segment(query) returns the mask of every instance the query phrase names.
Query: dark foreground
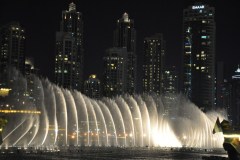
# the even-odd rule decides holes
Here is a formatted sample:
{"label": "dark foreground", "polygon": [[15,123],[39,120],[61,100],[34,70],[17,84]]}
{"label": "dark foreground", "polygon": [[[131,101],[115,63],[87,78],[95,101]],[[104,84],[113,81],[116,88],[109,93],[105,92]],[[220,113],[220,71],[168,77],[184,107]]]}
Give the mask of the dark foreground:
{"label": "dark foreground", "polygon": [[100,160],[100,159],[104,160],[125,159],[131,160],[136,159],[141,160],[145,159],[154,160],[228,160],[227,155],[225,151],[221,150],[215,150],[193,149],[186,149],[168,148],[162,149],[164,148],[127,148],[105,147],[97,147],[99,148],[91,147],[82,147],[80,148],[71,148],[63,149],[52,151],[47,150],[15,149],[1,150],[0,156],[0,160],[71,160],[84,159],[89,160],[95,159]]}

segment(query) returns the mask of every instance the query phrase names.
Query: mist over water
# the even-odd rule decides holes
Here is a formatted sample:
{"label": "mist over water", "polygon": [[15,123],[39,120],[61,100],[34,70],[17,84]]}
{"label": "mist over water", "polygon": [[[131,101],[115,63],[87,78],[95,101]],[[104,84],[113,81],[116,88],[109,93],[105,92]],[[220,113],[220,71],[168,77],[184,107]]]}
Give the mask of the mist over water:
{"label": "mist over water", "polygon": [[3,132],[3,142],[2,147],[20,146],[23,147],[50,147],[74,145],[77,146],[113,146],[136,147],[154,146],[165,147],[180,147],[184,146],[188,147],[211,148],[222,148],[223,141],[223,137],[220,133],[212,135],[212,131],[217,117],[221,120],[226,118],[225,111],[213,111],[204,113],[196,106],[188,100],[183,95],[172,95],[172,99],[166,99],[161,96],[144,94],[140,95],[123,95],[112,98],[103,98],[99,100],[92,99],[77,91],[72,91],[61,88],[47,80],[42,80],[35,76],[30,77],[33,85],[27,84],[27,80],[16,72],[12,82],[12,88],[14,92],[8,97],[9,108],[19,110],[36,110],[41,111],[41,114],[10,114],[6,115],[8,122]]}

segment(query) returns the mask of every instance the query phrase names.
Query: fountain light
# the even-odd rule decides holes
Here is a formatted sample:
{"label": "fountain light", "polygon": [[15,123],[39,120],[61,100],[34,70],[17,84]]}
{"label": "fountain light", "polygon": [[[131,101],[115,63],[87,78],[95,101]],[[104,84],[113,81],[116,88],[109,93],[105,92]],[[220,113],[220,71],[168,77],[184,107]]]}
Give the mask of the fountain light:
{"label": "fountain light", "polygon": [[[168,111],[169,107],[166,107],[163,102],[164,100],[161,96],[141,95],[123,95],[113,98],[104,98],[100,100],[91,99],[79,92],[61,88],[51,83],[47,80],[41,80],[36,77],[37,97],[32,98],[37,100],[38,104],[30,106],[33,102],[30,103],[28,99],[22,99],[18,97],[14,97],[17,103],[13,110],[0,110],[0,113],[8,114],[9,120],[3,131],[3,142],[2,146],[23,146],[27,144],[31,145],[48,147],[49,146],[60,144],[64,146],[71,145],[79,145],[90,146],[94,145],[115,146],[135,146],[178,147],[185,145],[191,147],[202,147],[213,148],[222,147],[223,137],[228,138],[235,137],[240,139],[239,134],[229,135],[212,135],[212,129],[214,126],[216,117],[226,118],[222,112],[218,112],[204,113],[196,106],[179,95],[169,99],[174,102],[174,106],[171,110],[172,116]],[[0,90],[5,93],[10,90]],[[16,116],[10,116],[12,114],[19,114]],[[26,82],[22,80],[18,82]],[[23,96],[23,93],[18,94]],[[75,139],[71,141],[68,139]],[[7,102],[11,106],[13,105]]]}

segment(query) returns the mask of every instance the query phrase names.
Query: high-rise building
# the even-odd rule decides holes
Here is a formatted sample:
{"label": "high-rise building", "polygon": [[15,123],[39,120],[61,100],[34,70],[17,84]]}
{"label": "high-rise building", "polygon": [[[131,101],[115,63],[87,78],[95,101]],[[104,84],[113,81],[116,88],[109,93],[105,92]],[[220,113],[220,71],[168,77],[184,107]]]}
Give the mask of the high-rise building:
{"label": "high-rise building", "polygon": [[35,82],[35,77],[38,73],[38,69],[34,66],[34,62],[33,58],[31,58],[27,57],[25,61],[25,77],[27,81],[27,95],[28,95],[30,99],[34,101],[34,97],[35,97],[34,93],[36,86],[34,85],[37,85],[33,82]]}
{"label": "high-rise building", "polygon": [[115,47],[107,50],[105,55],[103,59],[104,60],[104,64],[103,83],[103,95],[107,97],[110,97],[123,94],[127,92],[127,73],[127,55],[128,53],[126,47]]}
{"label": "high-rise building", "polygon": [[216,90],[215,85],[215,22],[214,18],[215,14],[215,8],[201,3],[195,3],[194,5],[190,6],[186,9],[184,9],[183,16],[183,71],[183,91],[190,99],[193,102],[203,110],[208,110],[214,107],[215,99],[215,94]]}
{"label": "high-rise building", "polygon": [[231,87],[231,99],[232,97],[231,103],[232,101],[230,112],[230,120],[231,120],[233,125],[238,126],[240,126],[240,115],[239,117],[240,113],[240,68],[238,67],[239,68],[235,71],[235,75],[232,76]]}
{"label": "high-rise building", "polygon": [[83,24],[82,15],[81,13],[76,11],[76,6],[74,3],[70,3],[69,8],[69,10],[66,10],[62,12],[62,20],[60,26],[60,31],[56,33],[56,46],[55,69],[55,82],[59,85],[65,87],[63,88],[75,89],[80,91],[82,89],[83,73]]}
{"label": "high-rise building", "polygon": [[117,26],[114,32],[114,44],[113,42],[114,47],[126,47],[127,49],[126,70],[126,81],[124,85],[126,85],[126,91],[125,93],[133,94],[136,90],[136,74],[137,68],[136,44],[136,31],[134,27],[134,22],[131,18],[130,20],[129,17],[127,13],[124,13],[121,19],[117,20]]}
{"label": "high-rise building", "polygon": [[232,122],[231,120],[231,116],[230,112],[231,114],[232,104],[232,87],[231,82],[230,82],[225,79],[224,78],[224,82],[220,85],[222,86],[218,89],[220,89],[219,93],[220,92],[217,102],[217,107],[223,109],[227,112],[228,119]]}
{"label": "high-rise building", "polygon": [[101,86],[100,81],[95,74],[93,74],[89,76],[89,79],[84,82],[84,94],[89,97],[91,98],[98,99],[101,97]]}
{"label": "high-rise building", "polygon": [[25,64],[25,31],[20,25],[18,22],[13,22],[8,24],[1,27],[0,30],[0,88],[6,86],[8,74],[10,76],[8,72],[10,67],[13,67],[20,71],[23,75],[24,74]]}
{"label": "high-rise building", "polygon": [[216,107],[218,108],[222,108],[223,106],[222,99],[223,101],[223,89],[225,88],[224,75],[223,77],[224,73],[224,66],[223,62],[217,62],[216,68],[217,66],[216,73]]}
{"label": "high-rise building", "polygon": [[25,62],[25,74],[26,76],[29,75],[33,74],[37,75],[38,74],[38,70],[35,66],[34,63],[34,59],[29,57],[26,57]]}
{"label": "high-rise building", "polygon": [[143,72],[143,92],[150,93],[154,93],[158,94],[158,95],[162,93],[162,84],[163,76],[162,78],[163,73],[165,52],[165,42],[162,35],[158,33],[150,37],[145,38],[144,41],[144,51]]}
{"label": "high-rise building", "polygon": [[178,88],[179,78],[178,73],[175,66],[171,66],[173,67],[166,68],[164,69],[163,74],[163,82],[162,93],[165,94],[177,94],[178,92]]}
{"label": "high-rise building", "polygon": [[170,115],[172,116],[176,114],[174,112],[175,108],[176,100],[179,95],[178,94],[179,91],[178,90],[179,78],[177,70],[175,66],[171,66],[173,67],[165,67],[163,71],[162,86],[162,101],[164,105],[164,114],[166,115]]}

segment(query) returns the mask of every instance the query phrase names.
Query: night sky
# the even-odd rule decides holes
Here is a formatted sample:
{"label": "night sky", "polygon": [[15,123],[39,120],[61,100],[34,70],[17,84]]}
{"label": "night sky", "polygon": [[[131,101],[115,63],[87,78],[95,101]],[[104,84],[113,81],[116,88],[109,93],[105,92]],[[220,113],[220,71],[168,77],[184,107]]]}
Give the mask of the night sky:
{"label": "night sky", "polygon": [[[70,2],[74,2],[77,6],[77,10],[83,14],[84,26],[84,47],[85,51],[84,78],[85,80],[90,73],[96,73],[101,76],[103,63],[102,58],[107,48],[112,47],[113,41],[113,30],[115,29],[117,19],[121,18],[124,12],[129,13],[130,19],[134,19],[137,33],[137,43],[138,69],[140,72],[143,54],[143,41],[144,37],[153,35],[155,33],[163,33],[167,46],[167,62],[168,66],[175,65],[179,68],[182,43],[181,39],[182,35],[182,17],[183,9],[195,2],[191,0],[149,0],[145,1],[129,0],[98,0],[94,1],[90,0],[61,0],[57,1],[51,0],[0,0],[0,26],[12,21],[18,21],[25,28],[27,41],[26,55],[35,59],[35,66],[40,69],[40,74],[44,77],[48,77],[52,82],[54,77],[55,36],[57,30],[59,32],[62,10],[68,10],[68,6]],[[237,1],[221,0],[210,0],[202,2],[206,2],[211,6],[215,6],[216,18],[216,49],[217,61],[221,61],[225,62],[225,73],[226,77],[232,75],[240,61],[239,39],[240,35],[240,27],[239,23],[240,19],[239,5],[237,5]]]}

